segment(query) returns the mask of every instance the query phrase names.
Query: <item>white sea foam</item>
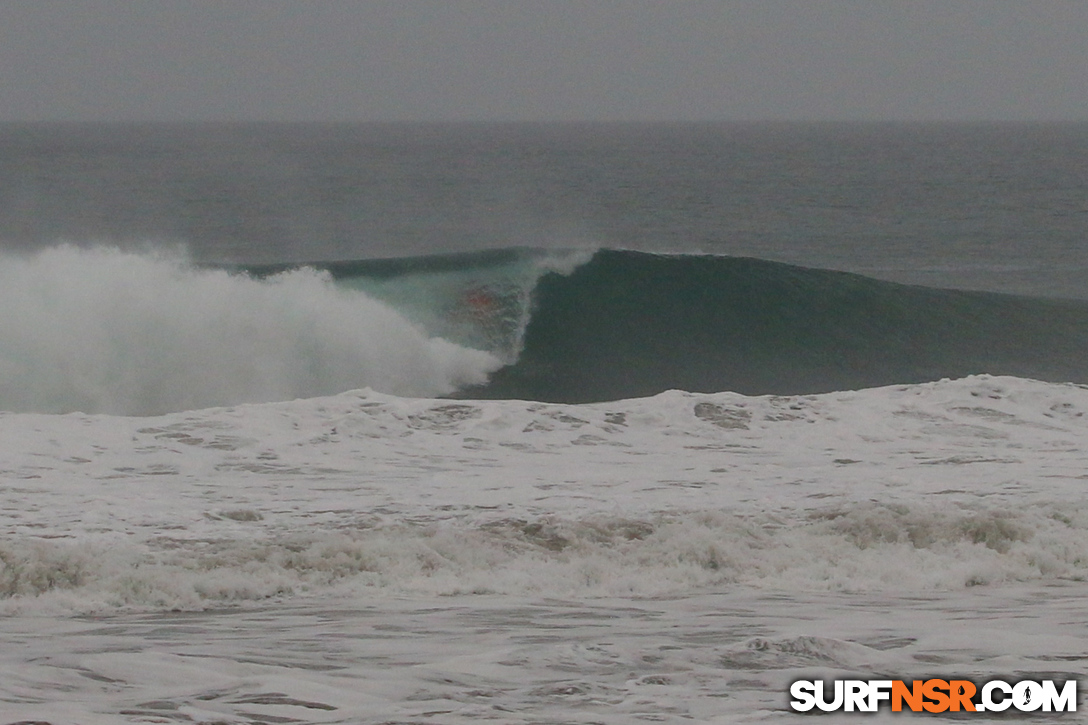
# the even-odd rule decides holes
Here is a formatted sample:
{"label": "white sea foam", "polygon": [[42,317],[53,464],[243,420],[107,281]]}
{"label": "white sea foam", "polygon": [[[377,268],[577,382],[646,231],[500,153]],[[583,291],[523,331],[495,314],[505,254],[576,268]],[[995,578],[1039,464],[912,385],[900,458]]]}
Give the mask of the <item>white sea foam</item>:
{"label": "white sea foam", "polygon": [[572,598],[632,596],[649,597],[697,592],[713,586],[738,585],[784,591],[927,592],[1028,581],[1088,578],[1088,515],[1051,506],[1017,512],[1010,508],[975,511],[852,505],[796,517],[738,517],[726,514],[675,514],[650,518],[502,519],[480,525],[408,524],[291,532],[260,530],[252,538],[239,530],[231,540],[175,540],[165,535],[142,545],[15,541],[0,546],[0,594],[5,612],[52,611],[102,612],[117,609],[196,609],[290,597],[353,593],[371,600],[395,596],[505,595]]}
{"label": "white sea foam", "polygon": [[7,444],[1,474],[0,592],[10,610],[31,601],[88,611],[120,607],[189,608],[327,591],[359,591],[374,595],[484,593],[557,596],[656,595],[724,584],[829,591],[939,590],[1022,581],[1088,578],[1088,509],[1078,503],[1088,456],[1082,445],[1088,426],[1088,389],[1005,378],[978,377],[952,382],[792,398],[668,393],[648,399],[579,406],[503,401],[411,400],[364,391],[317,399],[172,414],[157,418],[15,415],[0,417],[0,435]]}
{"label": "white sea foam", "polygon": [[1083,678],[1088,597],[1088,509],[1082,496],[1088,463],[1088,388],[981,376],[961,380],[793,398],[671,392],[650,398],[592,405],[410,399],[365,390],[312,399],[183,412],[148,418],[0,413],[0,720],[96,725],[124,722],[481,722],[792,722],[785,696],[793,679],[851,677]]}
{"label": "white sea foam", "polygon": [[147,414],[228,404],[282,400],[335,393],[364,386],[394,394],[428,396],[449,393],[462,385],[482,382],[500,363],[491,355],[427,336],[393,310],[358,291],[340,289],[314,270],[295,271],[262,281],[220,271],[194,269],[178,259],[99,248],[86,250],[63,245],[28,257],[0,256],[0,410],[46,412],[82,411],[121,414]]}

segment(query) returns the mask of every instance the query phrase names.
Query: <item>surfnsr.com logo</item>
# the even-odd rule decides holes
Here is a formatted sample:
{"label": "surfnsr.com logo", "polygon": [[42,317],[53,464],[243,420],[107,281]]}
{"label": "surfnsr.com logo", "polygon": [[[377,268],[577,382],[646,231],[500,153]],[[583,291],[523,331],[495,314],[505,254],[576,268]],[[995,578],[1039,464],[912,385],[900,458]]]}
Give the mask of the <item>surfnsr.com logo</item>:
{"label": "surfnsr.com logo", "polygon": [[912,681],[909,685],[901,680],[834,680],[829,688],[820,680],[798,680],[790,686],[790,707],[796,712],[822,711],[877,712],[882,703],[888,703],[892,712],[908,711],[933,713],[954,712],[1001,712],[1011,709],[1023,712],[1075,712],[1077,708],[1077,680],[1068,680],[1060,686],[1053,680],[1007,682],[1000,680],[991,680],[980,687],[968,680],[929,679]]}

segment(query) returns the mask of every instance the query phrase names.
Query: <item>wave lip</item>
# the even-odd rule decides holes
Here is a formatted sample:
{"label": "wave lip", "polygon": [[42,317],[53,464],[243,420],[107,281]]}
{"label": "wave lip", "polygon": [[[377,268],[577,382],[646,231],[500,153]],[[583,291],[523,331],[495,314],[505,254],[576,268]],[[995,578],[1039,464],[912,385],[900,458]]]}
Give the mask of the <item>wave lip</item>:
{"label": "wave lip", "polygon": [[0,320],[0,409],[21,412],[148,414],[232,404],[312,397],[366,386],[396,395],[427,396],[446,394],[466,384],[482,382],[500,363],[494,356],[427,335],[393,309],[359,291],[340,288],[325,274],[309,269],[292,270],[261,280],[220,270],[196,269],[177,259],[102,248],[88,249],[60,246],[29,257],[0,257],[0,303],[7,312]]}

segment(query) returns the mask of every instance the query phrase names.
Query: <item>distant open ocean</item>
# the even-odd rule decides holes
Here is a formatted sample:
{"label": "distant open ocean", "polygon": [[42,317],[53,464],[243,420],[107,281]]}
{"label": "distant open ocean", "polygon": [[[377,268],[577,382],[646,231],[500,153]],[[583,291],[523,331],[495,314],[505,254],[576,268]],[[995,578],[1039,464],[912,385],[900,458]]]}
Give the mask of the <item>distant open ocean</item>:
{"label": "distant open ocean", "polygon": [[0,725],[12,723],[659,723],[792,721],[787,688],[797,678],[1084,679],[1088,641],[1088,124],[663,124],[117,125],[0,125]]}

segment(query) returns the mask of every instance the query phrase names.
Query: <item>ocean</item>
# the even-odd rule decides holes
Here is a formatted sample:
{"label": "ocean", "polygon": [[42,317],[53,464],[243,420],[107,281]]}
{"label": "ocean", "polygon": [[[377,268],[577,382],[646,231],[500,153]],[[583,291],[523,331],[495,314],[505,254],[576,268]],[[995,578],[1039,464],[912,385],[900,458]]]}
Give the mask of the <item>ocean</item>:
{"label": "ocean", "polygon": [[[728,723],[793,721],[789,684],[800,679],[1084,679],[1088,648],[1088,443],[1088,124],[630,124],[146,125],[10,124],[0,132],[0,725],[154,723]],[[872,720],[902,720],[885,709]]]}

